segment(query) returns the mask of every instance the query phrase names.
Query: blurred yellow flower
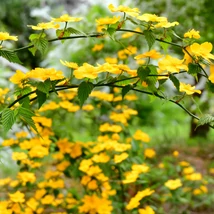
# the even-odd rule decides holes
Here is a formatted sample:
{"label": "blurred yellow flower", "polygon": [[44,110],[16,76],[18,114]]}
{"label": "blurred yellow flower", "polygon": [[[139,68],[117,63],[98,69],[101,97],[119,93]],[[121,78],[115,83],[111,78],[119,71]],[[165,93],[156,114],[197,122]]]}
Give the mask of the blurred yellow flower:
{"label": "blurred yellow flower", "polygon": [[122,131],[122,127],[118,125],[108,124],[110,123],[105,123],[101,125],[100,126],[99,130],[102,132],[113,132],[117,133]]}
{"label": "blurred yellow flower", "polygon": [[149,135],[145,133],[140,130],[138,130],[134,133],[133,138],[136,140],[140,140],[146,143],[150,142],[150,139]]}
{"label": "blurred yellow flower", "polygon": [[160,53],[153,49],[153,50],[148,51],[150,52],[146,52],[142,54],[135,56],[134,59],[139,60],[139,59],[148,57],[153,59],[157,59],[162,57],[162,55]]}
{"label": "blurred yellow flower", "polygon": [[118,62],[117,58],[110,57],[106,57],[105,60],[107,63],[112,64],[117,64]]}
{"label": "blurred yellow flower", "polygon": [[29,156],[32,158],[43,158],[43,157],[48,155],[49,153],[49,148],[39,145],[36,145],[32,147],[29,152]]}
{"label": "blurred yellow flower", "polygon": [[95,154],[92,158],[93,161],[97,163],[107,163],[110,159],[110,157],[104,152],[103,152],[99,154]]}
{"label": "blurred yellow flower", "polygon": [[28,183],[26,182],[34,183],[36,181],[36,177],[34,173],[28,172],[19,172],[18,171],[17,178],[22,184],[24,186]]}
{"label": "blurred yellow flower", "polygon": [[154,210],[149,206],[146,206],[145,209],[138,209],[138,213],[141,214],[155,214]]}
{"label": "blurred yellow flower", "polygon": [[169,28],[180,24],[176,21],[174,22],[162,21],[164,22],[160,22],[154,25],[155,28]]}
{"label": "blurred yellow flower", "polygon": [[137,19],[142,21],[149,22],[163,22],[167,21],[167,18],[165,17],[160,17],[154,14],[144,13],[146,14],[143,14],[139,16],[136,17]]}
{"label": "blurred yellow flower", "polygon": [[150,148],[148,148],[144,150],[144,156],[148,158],[153,158],[156,154],[155,150]]}
{"label": "blurred yellow flower", "polygon": [[117,8],[114,7],[113,4],[110,4],[108,7],[111,12],[122,12],[126,13],[131,16],[134,17],[138,16],[138,15],[140,12],[138,8],[132,8],[134,9],[124,6],[121,5]]}
{"label": "blurred yellow flower", "polygon": [[78,64],[73,62],[69,62],[60,60],[61,63],[66,66],[73,69],[77,69],[78,68]]}
{"label": "blurred yellow flower", "polygon": [[32,28],[34,30],[42,30],[53,29],[57,29],[61,26],[58,24],[56,24],[52,22],[48,22],[44,23],[43,21],[43,23],[39,23],[35,26],[31,25],[27,25],[27,26]]}
{"label": "blurred yellow flower", "polygon": [[76,158],[82,155],[82,148],[80,143],[77,142],[73,144],[71,148],[71,152],[69,153],[72,158]]}
{"label": "blurred yellow flower", "polygon": [[99,25],[106,25],[113,24],[117,23],[120,19],[122,17],[118,16],[119,17],[114,16],[113,18],[108,18],[110,17],[96,19],[96,23]]}
{"label": "blurred yellow flower", "polygon": [[202,180],[202,174],[200,173],[191,173],[193,174],[189,174],[184,177],[188,180],[194,181],[198,180]]}
{"label": "blurred yellow flower", "polygon": [[119,155],[114,155],[114,161],[115,163],[119,163],[128,158],[129,154],[124,152],[125,153],[123,153]]}
{"label": "blurred yellow flower", "polygon": [[58,18],[52,18],[52,21],[57,22],[78,22],[82,20],[82,18],[80,18],[72,17],[67,14],[64,14],[62,15]]}
{"label": "blurred yellow flower", "polygon": [[36,211],[37,207],[38,207],[39,203],[35,198],[30,198],[26,203],[26,205],[32,209],[34,211]]}
{"label": "blurred yellow flower", "polygon": [[21,84],[24,80],[28,78],[26,74],[19,70],[16,70],[16,73],[9,79],[12,83],[17,84]]}
{"label": "blurred yellow flower", "polygon": [[93,79],[97,78],[98,76],[98,68],[95,67],[87,63],[84,63],[84,64],[76,69],[75,68],[73,75],[74,73],[75,78],[80,79],[86,78]]}
{"label": "blurred yellow flower", "polygon": [[184,34],[184,38],[192,38],[199,39],[200,37],[199,31],[194,31],[196,30],[192,29],[190,30]]}
{"label": "blurred yellow flower", "polygon": [[177,179],[173,180],[168,180],[167,183],[166,181],[164,185],[171,190],[174,190],[182,186],[182,183],[180,179]]}
{"label": "blurred yellow flower", "polygon": [[92,49],[93,52],[99,51],[103,49],[104,48],[104,44],[95,44],[95,45]]}
{"label": "blurred yellow flower", "polygon": [[188,69],[187,65],[184,64],[184,59],[182,60],[180,60],[176,58],[169,55],[166,55],[165,58],[161,59],[158,63],[158,65],[160,69],[160,70],[164,71],[175,72],[179,72],[181,69],[184,70],[188,71]]}
{"label": "blurred yellow flower", "polygon": [[12,155],[12,159],[15,160],[23,160],[28,158],[27,154],[23,152],[13,152]]}
{"label": "blurred yellow flower", "polygon": [[96,190],[98,188],[97,181],[93,179],[94,180],[89,181],[87,185],[87,188],[90,190]]}
{"label": "blurred yellow flower", "polygon": [[16,36],[12,36],[8,34],[10,33],[4,32],[0,32],[0,39],[1,41],[8,40],[12,40],[17,41],[18,39],[18,37]]}
{"label": "blurred yellow flower", "polygon": [[180,86],[179,90],[180,92],[184,92],[188,95],[191,95],[195,93],[201,94],[201,91],[200,90],[196,90],[195,87],[196,86],[192,86],[189,84],[187,84],[180,82]]}
{"label": "blurred yellow flower", "polygon": [[52,204],[52,203],[55,199],[53,195],[46,195],[45,197],[41,199],[41,203],[45,205],[48,204]]}
{"label": "blurred yellow flower", "polygon": [[12,194],[13,193],[9,194],[9,196],[11,201],[17,203],[23,203],[25,201],[24,197],[25,197],[24,193],[19,192],[21,191],[16,191],[16,192]]}
{"label": "blurred yellow flower", "polygon": [[69,161],[65,160],[61,162],[62,163],[57,164],[56,168],[58,169],[56,170],[63,171],[69,166],[70,166],[71,163]]}

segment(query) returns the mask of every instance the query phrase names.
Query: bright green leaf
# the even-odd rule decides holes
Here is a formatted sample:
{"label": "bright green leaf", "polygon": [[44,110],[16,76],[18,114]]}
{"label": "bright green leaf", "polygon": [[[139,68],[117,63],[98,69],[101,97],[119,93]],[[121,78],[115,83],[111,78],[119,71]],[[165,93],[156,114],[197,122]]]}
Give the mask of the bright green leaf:
{"label": "bright green leaf", "polygon": [[38,103],[38,108],[40,108],[44,103],[47,99],[47,94],[37,89],[36,92]]}
{"label": "bright green leaf", "polygon": [[206,114],[200,118],[198,122],[197,127],[207,124],[214,122],[214,117],[213,116],[209,114]]}
{"label": "bright green leaf", "polygon": [[40,51],[43,56],[45,53],[46,53],[48,45],[48,40],[45,38],[40,38],[38,39],[34,39],[33,38],[32,43],[37,49],[38,50]]}
{"label": "bright green leaf", "polygon": [[169,77],[170,81],[171,80],[178,91],[180,90],[180,83],[178,79],[172,74],[170,74]]}
{"label": "bright green leaf", "polygon": [[87,99],[94,87],[94,85],[90,82],[85,82],[85,81],[81,83],[78,88],[78,97],[80,101],[80,105],[82,108],[82,106]]}
{"label": "bright green leaf", "polygon": [[49,94],[50,86],[51,88],[51,83],[50,79],[48,79],[43,82],[39,82],[37,86],[37,89],[42,92],[48,94]]}
{"label": "bright green leaf", "polygon": [[12,51],[4,50],[0,50],[0,56],[4,57],[6,59],[11,62],[15,63],[22,64],[22,63],[16,53]]}
{"label": "bright green leaf", "polygon": [[131,90],[132,86],[131,85],[127,85],[123,87],[122,90],[122,98],[124,98],[127,93]]}
{"label": "bright green leaf", "polygon": [[151,30],[144,30],[143,32],[145,36],[145,38],[149,47],[150,50],[151,48],[155,42],[155,37]]}
{"label": "bright green leaf", "polygon": [[188,68],[188,73],[191,74],[196,74],[200,72],[201,70],[201,69],[198,64],[190,63],[188,65],[189,70]]}
{"label": "bright green leaf", "polygon": [[8,132],[11,128],[15,122],[16,121],[16,117],[15,116],[14,111],[9,108],[5,108],[2,112],[2,124],[5,132]]}
{"label": "bright green leaf", "polygon": [[148,68],[150,67],[140,67],[137,69],[137,73],[141,81],[144,81],[146,78],[151,72],[152,71]]}

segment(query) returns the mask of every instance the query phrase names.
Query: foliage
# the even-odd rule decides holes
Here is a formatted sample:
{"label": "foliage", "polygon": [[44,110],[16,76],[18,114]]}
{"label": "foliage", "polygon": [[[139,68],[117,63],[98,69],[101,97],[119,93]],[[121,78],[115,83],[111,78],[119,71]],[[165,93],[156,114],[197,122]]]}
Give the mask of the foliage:
{"label": "foliage", "polygon": [[[33,54],[39,51],[43,57],[50,45],[56,41],[67,41],[77,39],[88,39],[102,40],[92,48],[92,52],[96,55],[107,46],[108,42],[115,45],[115,49],[119,47],[116,58],[107,56],[103,63],[91,64],[86,60],[81,66],[74,62],[60,61],[70,72],[65,74],[60,70],[53,68],[44,68],[38,67],[24,73],[19,70],[9,80],[15,85],[14,96],[7,97],[8,90],[0,90],[2,104],[1,115],[2,128],[7,132],[17,123],[27,127],[29,131],[16,132],[14,138],[3,140],[2,147],[10,147],[13,151],[12,158],[20,166],[16,179],[6,178],[0,180],[0,184],[8,194],[2,196],[3,200],[0,204],[1,210],[10,213],[140,213],[183,213],[198,208],[195,202],[201,201],[202,206],[212,205],[212,196],[208,191],[206,179],[187,161],[179,159],[179,152],[175,151],[170,155],[159,160],[155,149],[150,146],[150,136],[139,128],[132,127],[133,120],[139,112],[134,108],[139,96],[135,94],[146,95],[170,102],[178,106],[198,122],[198,126],[206,124],[212,127],[213,115],[205,115],[199,110],[193,113],[185,107],[185,99],[195,93],[200,94],[204,92],[181,80],[185,76],[197,80],[196,74],[202,76],[211,87],[214,82],[212,44],[208,42],[200,43],[196,42],[200,37],[199,32],[193,29],[179,36],[171,30],[180,23],[176,22],[169,22],[167,18],[151,14],[140,14],[139,9],[126,7],[121,5],[117,8],[111,4],[108,9],[112,12],[119,12],[123,15],[96,19],[97,33],[82,32],[70,26],[83,19],[65,14],[58,18],[54,18],[48,22],[27,26],[40,32],[29,36],[29,45],[9,51],[4,45],[5,40],[18,40],[14,37],[4,32],[0,32],[1,47],[0,54],[8,60],[20,63],[17,53],[30,50]],[[78,117],[88,118],[89,134],[90,140],[85,140],[81,128],[78,130],[83,139],[74,139],[72,130],[78,122]],[[147,44],[147,51],[138,53],[138,48],[132,44],[136,42],[133,38],[137,38]],[[173,48],[178,48],[183,54],[182,60],[173,55]],[[45,32],[50,29],[54,30],[57,37],[51,37]],[[174,88],[167,89],[167,83],[173,84]],[[130,21],[132,25],[130,29],[125,27]],[[174,42],[178,36],[182,40],[178,43]],[[210,73],[206,71],[206,66],[210,68]],[[167,90],[174,91],[172,96]],[[64,126],[69,121],[70,127]],[[206,91],[212,91],[210,86]],[[169,210],[164,209],[169,204]]]}

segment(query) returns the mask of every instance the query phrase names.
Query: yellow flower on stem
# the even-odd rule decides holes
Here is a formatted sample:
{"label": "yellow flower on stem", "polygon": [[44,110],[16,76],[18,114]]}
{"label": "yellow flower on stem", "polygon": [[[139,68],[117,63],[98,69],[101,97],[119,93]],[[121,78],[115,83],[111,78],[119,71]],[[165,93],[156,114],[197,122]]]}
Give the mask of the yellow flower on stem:
{"label": "yellow flower on stem", "polygon": [[4,32],[0,32],[0,41],[10,40],[17,41],[18,40],[17,36],[12,36],[8,34],[10,33]]}
{"label": "yellow flower on stem", "polygon": [[180,89],[179,87],[180,91],[179,89],[180,92],[185,92],[187,95],[191,95],[195,93],[201,94],[201,91],[200,90],[196,90],[195,87],[196,86],[192,86],[189,84],[187,84],[180,82]]}
{"label": "yellow flower on stem", "polygon": [[96,19],[96,23],[99,25],[106,25],[113,24],[117,23],[120,19],[122,17],[118,16],[119,17],[114,16],[113,18],[108,18],[110,17]]}
{"label": "yellow flower on stem", "polygon": [[76,69],[73,74],[74,74],[75,78],[80,79],[86,78],[93,79],[97,78],[98,76],[98,68],[91,65],[87,63],[84,63],[84,64]]}
{"label": "yellow flower on stem", "polygon": [[12,155],[12,159],[15,160],[23,160],[28,158],[27,154],[23,152],[13,152]]}
{"label": "yellow flower on stem", "polygon": [[146,52],[142,54],[140,54],[134,57],[134,59],[138,59],[136,60],[148,57],[152,59],[157,59],[162,57],[162,55],[158,52],[155,50],[151,50],[148,52]]}
{"label": "yellow flower on stem", "polygon": [[169,28],[180,24],[176,21],[174,22],[163,21],[165,22],[160,22],[157,24],[153,26],[156,28]]}
{"label": "yellow flower on stem", "polygon": [[36,181],[36,177],[34,173],[28,172],[19,172],[17,176],[17,178],[21,181],[23,186],[25,186],[27,182],[34,183]]}
{"label": "yellow flower on stem", "polygon": [[146,150],[145,148],[144,155],[145,157],[149,158],[153,158],[156,154],[155,150],[153,149],[147,148]]}
{"label": "yellow flower on stem", "polygon": [[187,32],[184,34],[184,38],[190,38],[199,39],[200,37],[199,31],[197,31],[193,29],[191,29],[191,30]]}
{"label": "yellow flower on stem", "polygon": [[164,71],[165,69],[165,71],[174,72],[180,72],[181,69],[188,71],[188,69],[187,65],[184,64],[184,59],[182,60],[180,60],[176,58],[169,55],[166,55],[165,58],[164,58],[158,62],[158,67],[159,65],[160,70]]}
{"label": "yellow flower on stem", "polygon": [[137,17],[135,17],[139,20],[147,22],[163,22],[167,21],[167,18],[165,17],[160,17],[154,14],[144,13],[146,14],[143,14]]}
{"label": "yellow flower on stem", "polygon": [[167,183],[166,181],[164,185],[171,190],[174,190],[182,186],[182,183],[180,179],[177,179],[173,180],[168,180]]}
{"label": "yellow flower on stem", "polygon": [[15,84],[21,84],[26,78],[27,80],[27,75],[21,71],[20,70],[16,70],[16,73],[9,79],[10,81],[11,82]]}
{"label": "yellow flower on stem", "polygon": [[24,198],[25,196],[25,195],[19,191],[14,192],[16,193],[10,194],[9,193],[10,200],[13,202],[18,203],[22,203],[26,200]]}
{"label": "yellow flower on stem", "polygon": [[111,12],[122,12],[126,13],[131,16],[134,17],[138,16],[140,12],[138,8],[131,8],[124,6],[121,5],[117,8],[115,8],[113,4],[110,4],[108,7]]}
{"label": "yellow flower on stem", "polygon": [[78,18],[70,16],[68,14],[64,14],[58,18],[52,18],[52,21],[57,22],[78,22],[82,20],[82,18]]}
{"label": "yellow flower on stem", "polygon": [[34,30],[42,30],[53,29],[57,29],[61,26],[58,24],[56,24],[52,22],[48,22],[44,23],[43,21],[43,23],[39,23],[35,26],[31,25],[27,25],[27,26],[32,28]]}
{"label": "yellow flower on stem", "polygon": [[73,69],[77,69],[78,68],[78,64],[73,62],[69,62],[60,60],[61,63],[66,66]]}
{"label": "yellow flower on stem", "polygon": [[146,143],[150,142],[150,139],[149,135],[145,133],[140,130],[138,130],[134,133],[133,138],[136,140],[140,140]]}

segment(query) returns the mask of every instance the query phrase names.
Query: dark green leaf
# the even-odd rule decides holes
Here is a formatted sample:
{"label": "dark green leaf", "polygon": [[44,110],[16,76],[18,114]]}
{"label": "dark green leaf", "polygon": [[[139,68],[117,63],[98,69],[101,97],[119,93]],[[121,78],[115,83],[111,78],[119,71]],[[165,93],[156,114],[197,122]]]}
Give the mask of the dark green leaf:
{"label": "dark green leaf", "polygon": [[22,63],[15,52],[6,50],[0,50],[0,56],[4,57],[6,59],[11,62],[15,63],[22,64]]}
{"label": "dark green leaf", "polygon": [[94,85],[90,82],[83,82],[79,85],[78,90],[78,97],[80,101],[80,105],[82,108],[82,106],[87,99],[94,87]]}
{"label": "dark green leaf", "polygon": [[17,96],[22,96],[27,94],[31,92],[32,91],[31,87],[27,86],[26,87],[17,89],[14,94]]}
{"label": "dark green leaf", "polygon": [[214,93],[214,85],[209,79],[207,82],[208,89],[213,93]]}
{"label": "dark green leaf", "polygon": [[140,67],[137,69],[137,73],[141,81],[144,81],[146,78],[151,72],[152,71],[148,68],[150,67]]}
{"label": "dark green leaf", "polygon": [[196,74],[200,72],[201,70],[201,69],[198,64],[190,63],[188,65],[189,70],[188,68],[188,73],[191,74]]}
{"label": "dark green leaf", "polygon": [[207,114],[203,116],[199,119],[197,126],[197,127],[207,124],[214,122],[214,117],[211,115],[209,114]]}
{"label": "dark green leaf", "polygon": [[47,94],[37,89],[36,92],[38,103],[38,108],[40,108],[46,100],[47,98]]}
{"label": "dark green leaf", "polygon": [[11,128],[15,122],[16,121],[16,117],[15,116],[14,111],[9,108],[5,108],[2,112],[2,124],[5,132],[8,132]]}
{"label": "dark green leaf", "polygon": [[38,50],[40,51],[43,56],[45,53],[46,53],[48,45],[48,40],[44,38],[40,38],[38,39],[34,39],[33,38],[32,43],[37,49]]}
{"label": "dark green leaf", "polygon": [[149,48],[150,50],[151,48],[155,42],[155,37],[153,33],[151,32],[153,31],[148,30],[144,30],[143,32],[145,36],[145,38],[148,44]]}
{"label": "dark green leaf", "polygon": [[171,75],[170,73],[169,78],[173,83],[177,90],[179,91],[180,87],[180,83],[178,79],[172,74]]}
{"label": "dark green leaf", "polygon": [[[148,77],[146,77],[145,81],[148,85],[148,88],[152,91],[154,92],[157,91],[156,85],[157,79],[157,75],[158,73],[156,67],[153,65],[148,65],[149,70],[151,71]],[[155,76],[152,76],[153,75]]]}
{"label": "dark green leaf", "polygon": [[126,86],[122,88],[122,98],[124,98],[127,93],[131,90],[132,86],[130,85],[126,85]]}
{"label": "dark green leaf", "polygon": [[18,114],[19,118],[25,122],[25,123],[31,127],[39,134],[34,122],[32,118],[34,115],[35,117],[34,111],[33,113],[30,109],[20,106],[18,109]]}
{"label": "dark green leaf", "polygon": [[114,35],[116,31],[116,28],[109,27],[106,31],[106,34],[110,36],[109,37],[113,40],[115,40]]}
{"label": "dark green leaf", "polygon": [[19,102],[23,107],[28,108],[30,107],[30,100],[29,96],[25,96],[27,97],[22,98]]}

